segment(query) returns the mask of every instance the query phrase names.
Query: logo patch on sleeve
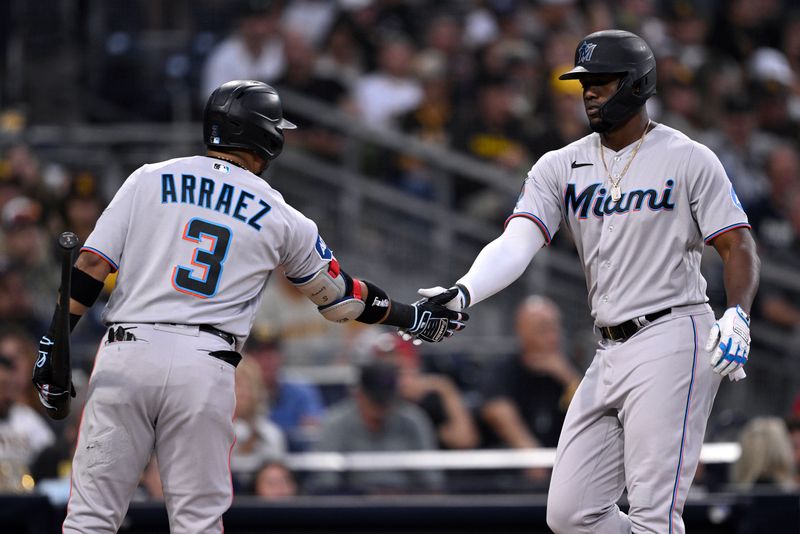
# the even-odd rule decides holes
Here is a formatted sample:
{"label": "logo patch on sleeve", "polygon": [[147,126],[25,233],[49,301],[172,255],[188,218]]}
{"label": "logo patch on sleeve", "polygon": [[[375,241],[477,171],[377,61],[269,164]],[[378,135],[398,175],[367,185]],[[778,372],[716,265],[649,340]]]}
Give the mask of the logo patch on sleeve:
{"label": "logo patch on sleeve", "polygon": [[321,236],[318,236],[315,247],[316,250],[321,259],[326,260],[331,260],[333,257],[332,249],[328,248]]}

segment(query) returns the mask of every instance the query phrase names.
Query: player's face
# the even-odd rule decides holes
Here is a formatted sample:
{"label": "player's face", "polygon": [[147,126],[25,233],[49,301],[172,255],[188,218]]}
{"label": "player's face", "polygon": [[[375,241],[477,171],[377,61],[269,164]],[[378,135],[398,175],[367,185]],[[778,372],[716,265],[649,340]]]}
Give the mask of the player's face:
{"label": "player's face", "polygon": [[592,125],[598,125],[602,122],[599,109],[618,89],[622,75],[618,74],[592,74],[583,76],[579,80],[583,88],[583,100],[588,119]]}

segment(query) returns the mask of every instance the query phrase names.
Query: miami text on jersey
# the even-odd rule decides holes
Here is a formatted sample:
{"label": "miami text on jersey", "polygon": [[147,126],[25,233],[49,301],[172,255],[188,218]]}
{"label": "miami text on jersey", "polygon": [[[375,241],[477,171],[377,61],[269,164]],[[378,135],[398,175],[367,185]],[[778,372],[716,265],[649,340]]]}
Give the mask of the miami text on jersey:
{"label": "miami text on jersey", "polygon": [[571,210],[582,219],[587,218],[590,208],[593,215],[600,217],[615,214],[626,214],[631,211],[639,211],[644,207],[654,211],[674,209],[675,205],[671,200],[671,195],[674,181],[670,179],[665,182],[665,187],[659,199],[658,191],[653,189],[624,191],[619,201],[614,203],[610,195],[606,196],[606,188],[602,187],[602,183],[595,183],[588,186],[577,195],[574,182],[567,185],[564,196],[564,204],[567,211]]}
{"label": "miami text on jersey", "polygon": [[[229,215],[238,220],[247,224],[257,230],[261,229],[260,219],[270,211],[271,207],[268,203],[243,189],[239,190],[237,196],[237,188],[227,183],[218,183],[211,179],[202,177],[198,180],[193,174],[181,174],[178,186],[173,174],[162,174],[162,203],[175,203],[192,204]],[[215,191],[217,185],[220,185],[219,190]]]}

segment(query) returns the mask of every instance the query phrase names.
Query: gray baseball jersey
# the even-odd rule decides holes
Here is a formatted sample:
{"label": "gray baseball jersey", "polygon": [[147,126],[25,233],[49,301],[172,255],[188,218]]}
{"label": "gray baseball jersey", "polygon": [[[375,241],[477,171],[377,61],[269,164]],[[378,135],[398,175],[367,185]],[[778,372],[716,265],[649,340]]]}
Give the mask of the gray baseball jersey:
{"label": "gray baseball jersey", "polygon": [[[725,231],[741,227],[749,227],[747,217],[719,160],[707,147],[664,125],[657,125],[647,136],[620,183],[623,193],[619,202],[614,202],[609,192],[609,179],[600,156],[599,134],[593,133],[561,149],[545,154],[530,170],[512,217],[528,217],[540,227],[548,244],[562,222],[571,231],[585,273],[592,316],[598,326],[616,325],[632,318],[672,307],[706,302],[706,284],[699,269],[703,246]],[[616,153],[603,147],[611,176],[622,172],[635,147],[634,143]]]}
{"label": "gray baseball jersey", "polygon": [[[542,157],[530,171],[512,217],[527,217],[540,227],[547,243],[562,223],[571,231],[585,272],[592,315],[598,326],[614,326],[635,318],[644,327],[626,340],[601,342],[594,359],[570,405],[560,438],[548,498],[548,523],[555,532],[584,533],[683,532],[682,510],[698,461],[706,424],[720,380],[702,356],[703,337],[715,320],[705,295],[706,284],[699,270],[703,245],[729,230],[748,226],[747,218],[717,157],[707,148],[668,126],[658,125],[648,133],[632,161],[637,142],[617,152],[601,147],[597,132]],[[630,512],[622,515],[616,503],[627,487]],[[618,180],[622,193],[617,202],[611,195],[611,184]],[[642,315],[664,312],[652,322],[642,321]],[[599,150],[604,150],[607,173]]]}
{"label": "gray baseball jersey", "polygon": [[116,286],[104,314],[104,321],[115,324],[97,352],[73,462],[72,489],[63,531],[69,534],[83,532],[110,533],[118,531],[142,471],[154,452],[158,461],[172,533],[222,532],[222,515],[229,507],[232,495],[229,459],[234,441],[234,357],[230,338],[213,332],[208,326],[236,335],[239,347],[247,336],[264,287],[273,269],[282,264],[288,276],[304,278],[324,267],[334,257],[318,235],[315,224],[285,203],[281,195],[257,176],[220,159],[196,155],[141,167],[127,179],[99,220],[82,251],[100,255],[118,274]]}
{"label": "gray baseball jersey", "polygon": [[142,166],[128,178],[104,212],[83,248],[104,258],[118,273],[116,285],[103,315],[105,322],[207,324],[236,335],[241,342],[248,334],[265,285],[271,272],[279,265],[285,266],[287,276],[301,278],[320,270],[333,256],[318,234],[315,223],[287,204],[279,192],[241,168],[211,157],[195,156]]}

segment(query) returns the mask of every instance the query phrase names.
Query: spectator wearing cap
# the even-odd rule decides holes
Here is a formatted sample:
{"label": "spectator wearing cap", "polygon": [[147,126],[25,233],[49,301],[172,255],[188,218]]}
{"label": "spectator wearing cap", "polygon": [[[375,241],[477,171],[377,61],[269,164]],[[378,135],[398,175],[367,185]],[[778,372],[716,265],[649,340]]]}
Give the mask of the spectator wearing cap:
{"label": "spectator wearing cap", "polygon": [[28,406],[16,401],[14,397],[15,390],[13,386],[14,364],[10,359],[0,354],[0,492],[10,492],[14,493],[31,491],[33,487],[33,479],[30,475],[30,467],[38,453],[54,442],[55,436],[41,416]]}
{"label": "spectator wearing cap", "polygon": [[[48,324],[53,310],[53,296],[58,289],[58,270],[54,268],[54,264],[46,238],[47,234],[42,226],[42,209],[39,203],[27,197],[19,196],[7,202],[0,213],[0,224],[4,237],[5,253],[4,282],[7,286],[8,298],[13,290],[19,290],[17,308],[9,310],[13,319],[26,323],[26,327],[40,323]],[[19,280],[22,284],[22,289],[14,286]]]}
{"label": "spectator wearing cap", "polygon": [[282,372],[284,358],[279,341],[273,338],[261,337],[260,332],[254,332],[245,347],[245,355],[257,364],[261,374],[260,376],[265,388],[268,407],[266,411],[270,420],[282,430],[287,440],[289,451],[301,451],[307,449],[317,436],[325,411],[320,392],[315,385],[300,381],[286,378]]}
{"label": "spectator wearing cap", "polygon": [[453,381],[446,375],[423,371],[420,355],[411,341],[405,341],[394,333],[383,332],[377,335],[370,345],[371,355],[375,360],[390,362],[398,367],[398,392],[400,397],[422,409],[434,426],[439,446],[443,449],[470,449],[478,446],[478,432],[471,415]]}
{"label": "spectator wearing cap", "polygon": [[[360,368],[359,380],[350,398],[341,401],[330,409],[315,449],[319,452],[355,453],[360,452],[395,452],[429,450],[436,449],[435,433],[430,422],[422,410],[398,397],[398,369],[393,363],[379,361],[366,364]],[[369,470],[348,472],[322,472],[314,474],[308,481],[309,490],[316,493],[343,492],[365,494],[404,493],[438,490],[443,481],[441,472],[430,470],[393,471]]]}
{"label": "spectator wearing cap", "polygon": [[281,3],[273,0],[240,0],[232,4],[232,9],[238,9],[238,26],[236,32],[216,46],[209,54],[203,69],[202,94],[198,96],[203,103],[215,88],[230,80],[252,79],[270,83],[279,78],[285,68],[284,44],[280,25]]}

